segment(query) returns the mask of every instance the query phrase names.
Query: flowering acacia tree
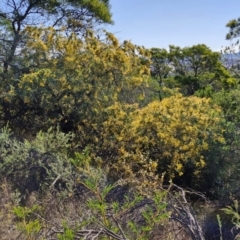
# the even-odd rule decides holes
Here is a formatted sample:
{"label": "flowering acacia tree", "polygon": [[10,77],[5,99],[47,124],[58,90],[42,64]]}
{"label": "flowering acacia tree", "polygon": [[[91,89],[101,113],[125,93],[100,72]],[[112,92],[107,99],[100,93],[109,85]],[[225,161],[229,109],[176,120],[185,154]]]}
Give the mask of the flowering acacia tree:
{"label": "flowering acacia tree", "polygon": [[[121,45],[111,33],[104,33],[105,40],[101,41],[91,31],[87,33],[85,38],[80,38],[74,33],[67,37],[52,28],[35,28],[29,27],[25,29],[24,33],[28,41],[25,48],[21,52],[22,59],[21,63],[25,66],[29,66],[29,72],[20,76],[17,82],[13,82],[10,90],[3,97],[9,104],[8,112],[11,116],[15,116],[13,123],[20,125],[29,129],[37,129],[62,122],[63,130],[68,131],[76,130],[81,132],[81,136],[84,138],[98,132],[96,126],[101,120],[101,114],[105,108],[110,106],[116,101],[133,103],[143,96],[144,92],[142,87],[146,86],[149,74],[148,61],[142,63],[141,57],[147,58],[149,52],[143,48],[134,45],[126,41]],[[3,117],[7,120],[7,111]]]}
{"label": "flowering acacia tree", "polygon": [[179,94],[177,95],[164,99],[160,102],[156,100],[145,107],[129,110],[129,106],[121,106],[117,104],[109,109],[111,116],[119,116],[110,118],[104,123],[107,129],[111,129],[112,141],[116,141],[114,146],[117,146],[119,155],[118,162],[115,167],[127,171],[129,175],[140,171],[152,175],[157,173],[161,174],[165,172],[171,178],[185,174],[186,168],[190,168],[193,173],[196,177],[200,174],[201,170],[208,167],[212,160],[206,157],[209,149],[216,143],[220,145],[224,143],[223,133],[221,125],[222,119],[221,114],[221,110],[218,106],[211,103],[210,99],[194,97],[184,97]]}

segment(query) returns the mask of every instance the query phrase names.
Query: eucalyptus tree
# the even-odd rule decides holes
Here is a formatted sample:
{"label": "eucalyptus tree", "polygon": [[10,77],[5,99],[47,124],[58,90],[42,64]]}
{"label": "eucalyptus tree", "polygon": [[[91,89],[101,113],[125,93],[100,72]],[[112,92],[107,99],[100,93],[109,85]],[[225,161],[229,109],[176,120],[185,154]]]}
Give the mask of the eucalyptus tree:
{"label": "eucalyptus tree", "polygon": [[151,73],[152,77],[155,79],[158,85],[158,86],[156,89],[160,102],[163,98],[163,93],[162,89],[166,84],[167,83],[163,81],[165,80],[169,77],[173,70],[173,69],[170,64],[169,55],[168,51],[165,49],[155,48],[153,48],[149,51],[151,51],[151,62],[152,60]]}
{"label": "eucalyptus tree", "polygon": [[211,94],[211,92],[219,90],[223,87],[228,87],[236,84],[236,81],[227,70],[223,65],[220,60],[220,54],[211,50],[210,48],[203,44],[199,44],[191,47],[182,48],[175,46],[170,46],[169,55],[172,67],[174,68],[174,74],[175,78],[182,86],[182,90],[184,94],[188,95],[192,95],[196,93],[200,94],[204,96]]}

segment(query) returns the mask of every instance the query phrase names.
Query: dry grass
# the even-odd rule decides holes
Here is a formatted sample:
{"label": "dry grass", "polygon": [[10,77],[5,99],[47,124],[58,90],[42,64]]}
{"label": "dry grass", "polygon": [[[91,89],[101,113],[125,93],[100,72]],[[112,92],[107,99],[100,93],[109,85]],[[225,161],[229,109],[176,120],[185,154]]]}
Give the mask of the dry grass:
{"label": "dry grass", "polygon": [[[32,193],[29,198],[26,206],[30,208],[35,205],[40,206],[41,210],[32,214],[30,219],[38,219],[42,225],[40,231],[31,238],[29,240],[57,239],[57,233],[63,231],[63,221],[69,228],[74,229],[78,226],[80,230],[85,229],[80,226],[85,220],[90,219],[93,213],[86,207],[87,198],[91,196],[86,192],[82,192],[83,196],[60,196],[54,192],[49,192],[43,196],[37,193]],[[17,195],[11,192],[10,188],[6,181],[1,185],[0,192],[1,196],[0,201],[0,240],[26,240],[26,236],[18,227],[18,220],[12,211],[14,206],[18,206],[20,201]],[[190,240],[192,239],[185,226],[176,221],[167,219],[160,224],[155,226],[152,230],[149,239],[154,240]],[[125,232],[129,234],[128,221],[133,221],[140,226],[145,223],[141,213],[146,205],[151,206],[151,200],[145,199],[136,206],[124,214],[119,219],[119,223]],[[198,218],[199,219],[204,232],[208,234],[205,239],[220,239],[218,234],[215,232],[208,232],[206,223],[208,224],[210,215],[215,211],[214,207],[206,203],[199,207]],[[86,226],[89,228],[96,229],[100,227],[93,223]],[[231,235],[224,235],[223,240],[227,240],[234,239],[234,237],[228,237]],[[100,236],[95,239],[102,239]],[[83,238],[75,238],[79,240]],[[202,212],[206,209],[205,213]]]}

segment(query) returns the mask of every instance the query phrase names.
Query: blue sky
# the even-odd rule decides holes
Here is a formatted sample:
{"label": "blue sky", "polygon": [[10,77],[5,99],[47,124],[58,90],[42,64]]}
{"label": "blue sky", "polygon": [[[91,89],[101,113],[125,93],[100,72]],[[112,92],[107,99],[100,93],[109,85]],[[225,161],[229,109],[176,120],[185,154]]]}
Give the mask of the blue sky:
{"label": "blue sky", "polygon": [[228,30],[225,26],[229,20],[240,17],[240,0],[110,0],[111,7],[111,11],[113,14],[114,26],[107,26],[107,30],[114,33],[120,41],[126,40],[130,40],[135,44],[142,45],[148,48],[154,47],[163,48],[167,48],[170,44],[182,47],[190,46],[203,43],[210,47],[213,51],[218,51],[230,44],[230,42],[225,40],[225,37]]}

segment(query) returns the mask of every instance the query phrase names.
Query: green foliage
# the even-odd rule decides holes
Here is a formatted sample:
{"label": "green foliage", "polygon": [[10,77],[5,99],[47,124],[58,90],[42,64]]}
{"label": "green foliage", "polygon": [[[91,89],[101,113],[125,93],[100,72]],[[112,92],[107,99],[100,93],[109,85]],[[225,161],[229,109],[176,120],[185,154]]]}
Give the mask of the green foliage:
{"label": "green foliage", "polygon": [[[87,0],[82,0],[80,1],[75,1],[75,2],[76,5],[82,7],[86,8],[87,9],[91,12],[95,14],[94,15],[96,18],[101,20],[106,23],[110,23],[112,22],[111,15],[109,11],[109,0],[95,0],[91,1]],[[71,4],[71,1],[67,1],[70,2]],[[78,3],[76,3],[76,2],[80,2]]]}
{"label": "green foliage", "polygon": [[[239,120],[240,122],[239,116],[240,112],[239,111],[239,88],[231,90],[225,91],[223,90],[213,95],[213,101],[221,107],[226,121],[225,128],[224,126],[223,131],[226,141],[226,143],[221,154],[220,158],[224,159],[222,165],[222,169],[219,174],[219,178],[218,182],[220,185],[218,186],[219,190],[220,195],[227,197],[233,196],[238,198],[239,194],[238,193],[239,169],[239,164],[238,157],[240,137],[239,134]],[[211,153],[216,155],[216,152]]]}
{"label": "green foliage", "polygon": [[223,240],[222,235],[222,224],[221,220],[220,215],[217,215],[217,220],[219,225],[220,233],[220,240]]}
{"label": "green foliage", "polygon": [[76,152],[74,153],[74,157],[72,158],[70,158],[70,162],[77,168],[75,169],[82,169],[84,167],[86,169],[88,169],[90,166],[90,164],[92,160],[90,156],[90,150],[89,148],[85,148],[82,152]]}
{"label": "green foliage", "polygon": [[[92,198],[87,200],[87,206],[91,211],[91,221],[89,226],[97,224],[96,226],[100,225],[104,229],[108,229],[108,232],[105,232],[106,236],[118,236],[122,235],[125,239],[128,235],[132,239],[149,239],[154,228],[168,219],[169,215],[167,211],[167,204],[165,201],[165,192],[156,190],[152,201],[146,199],[138,193],[126,194],[123,202],[115,201],[110,201],[112,192],[117,187],[117,183],[113,185],[106,184],[105,174],[101,169],[97,169],[87,166],[78,167],[78,183],[86,187],[91,193]],[[144,206],[140,216],[144,222],[144,224],[135,221],[133,216],[128,216],[128,213],[133,213],[138,215],[140,213],[134,213],[134,209],[139,209],[142,203]],[[127,225],[122,225],[123,218],[127,221]],[[127,217],[127,220],[124,218]]]}
{"label": "green foliage", "polygon": [[[205,44],[201,44],[188,47],[182,48],[170,45],[169,58],[174,70],[174,76],[177,82],[179,82],[182,86],[182,92],[186,95],[191,95],[200,91],[203,96],[205,89],[209,89],[210,86],[213,91],[217,91],[224,87],[226,88],[234,86],[238,83],[237,82],[226,69],[225,69],[220,61],[220,54],[216,52],[211,51]],[[209,95],[209,90],[207,94]]]}
{"label": "green foliage", "polygon": [[[15,33],[22,29],[27,25],[31,25],[37,24],[30,19],[35,16],[35,22],[38,18],[46,20],[41,22],[42,24],[58,26],[62,25],[68,29],[77,30],[79,31],[85,28],[91,28],[94,24],[94,20],[97,24],[104,23],[112,23],[111,15],[110,11],[109,0],[81,0],[73,1],[69,0],[65,1],[60,1],[52,0],[44,1],[38,0],[33,2],[29,1],[18,0],[14,0],[11,5],[8,1],[3,1],[2,6],[5,11],[1,11],[0,19],[3,24],[3,27],[6,20],[16,23],[17,22],[19,27],[17,28],[15,24],[12,25],[12,29],[15,30]],[[51,19],[53,21],[48,21]]]}
{"label": "green foliage", "polygon": [[[163,200],[165,197],[165,193],[161,192],[155,192],[155,194],[153,198],[154,203],[156,207],[156,209],[154,209],[151,207],[147,207],[146,210],[144,210],[142,214],[145,220],[146,224],[146,225],[141,228],[140,227],[141,235],[140,233],[137,239],[149,239],[149,235],[156,225],[161,224],[162,224],[169,218],[169,214],[167,211],[166,213],[167,203],[164,203]],[[135,230],[137,227],[136,225],[136,227]]]}
{"label": "green foliage", "polygon": [[[229,204],[228,206],[221,209],[219,210],[221,211],[220,215],[223,215],[223,217],[222,218],[225,218],[225,224],[230,226],[229,233],[228,232],[229,237],[234,235],[234,239],[239,239],[240,235],[239,237],[240,218],[239,209],[238,200],[233,200],[230,206]],[[228,236],[225,237],[222,237],[222,239],[228,239]],[[224,224],[223,227],[221,223],[218,224],[224,229]],[[220,217],[218,215],[217,218],[219,222]],[[224,214],[227,215],[224,217]],[[222,233],[224,232],[222,231],[221,231]]]}
{"label": "green foliage", "polygon": [[64,134],[58,130],[54,132],[51,128],[45,133],[41,131],[37,134],[36,138],[31,141],[24,140],[23,142],[11,136],[11,131],[7,128],[3,128],[1,131],[0,146],[1,151],[0,158],[0,171],[1,177],[10,180],[14,189],[18,189],[23,196],[37,190],[53,187],[61,187],[61,184],[65,184],[65,188],[71,189],[73,182],[71,174],[72,174],[72,166],[68,158],[69,143],[72,137],[72,134]]}
{"label": "green foliage", "polygon": [[199,44],[191,47],[180,48],[176,46],[170,45],[169,50],[154,48],[151,49],[151,73],[153,78],[150,86],[156,97],[161,101],[166,95],[164,89],[169,88],[176,91],[177,89],[183,94],[187,96],[195,94],[200,97],[211,97],[213,93],[223,89],[221,88],[227,89],[235,87],[239,81],[225,68],[220,60],[220,54],[212,51],[204,44]]}
{"label": "green foliage", "polygon": [[39,206],[35,205],[31,207],[30,208],[18,206],[13,208],[13,212],[16,216],[18,218],[18,222],[17,226],[21,232],[25,235],[26,239],[29,240],[34,239],[34,237],[38,234],[42,227],[42,225],[40,221],[35,216],[33,219],[32,214],[39,211]]}
{"label": "green foliage", "polygon": [[223,212],[227,214],[232,216],[232,222],[237,229],[239,229],[240,225],[240,219],[239,208],[238,201],[236,200],[233,201],[233,206],[229,206],[225,208],[222,209]]}
{"label": "green foliage", "polygon": [[223,90],[213,95],[213,101],[220,106],[221,106],[225,116],[226,120],[230,122],[234,123],[238,126],[240,122],[240,117],[239,119],[240,113],[240,106],[239,108],[240,102],[240,93],[238,88],[226,91],[228,90]]}
{"label": "green foliage", "polygon": [[157,91],[160,102],[162,100],[164,96],[164,92],[163,88],[167,81],[165,81],[173,71],[173,69],[170,64],[171,64],[169,58],[169,53],[164,49],[153,48],[150,50],[151,54],[151,62],[152,60],[151,69],[151,73],[154,79],[156,79],[157,83],[158,83],[156,87],[154,87],[154,90]]}
{"label": "green foliage", "polygon": [[63,233],[57,234],[58,240],[73,240],[75,239],[74,232],[74,231],[67,226],[66,223],[63,223]]}
{"label": "green foliage", "polygon": [[240,23],[240,18],[236,19],[234,19],[229,21],[226,26],[227,27],[229,28],[229,32],[226,36],[226,39],[231,40],[229,39],[235,38],[239,36],[240,28],[239,29]]}

